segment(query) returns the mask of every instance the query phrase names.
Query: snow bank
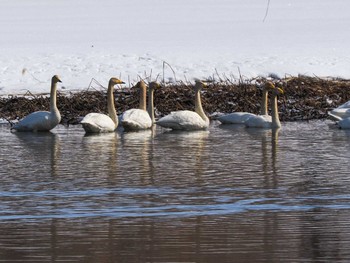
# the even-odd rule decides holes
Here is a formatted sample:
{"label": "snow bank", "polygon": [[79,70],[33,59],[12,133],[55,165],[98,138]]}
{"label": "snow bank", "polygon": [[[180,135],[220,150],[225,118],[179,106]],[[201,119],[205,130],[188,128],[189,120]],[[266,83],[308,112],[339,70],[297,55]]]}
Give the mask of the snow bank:
{"label": "snow bank", "polygon": [[[174,1],[154,0],[98,0],[52,0],[2,0],[0,15],[1,24],[0,31],[0,95],[13,94],[22,94],[29,90],[34,93],[48,92],[50,78],[55,74],[59,74],[63,81],[62,85],[65,90],[78,90],[87,88],[93,77],[105,85],[111,76],[120,77],[128,83],[134,83],[140,76],[154,79],[158,76],[167,79],[187,80],[217,76],[238,78],[239,72],[246,77],[254,77],[274,73],[282,77],[287,74],[295,75],[300,74],[349,78],[350,58],[348,50],[350,37],[346,30],[350,20],[348,13],[350,2],[341,0],[271,0],[267,16],[264,20],[267,5],[267,1],[257,0],[178,0]],[[175,77],[168,64],[175,72]]]}

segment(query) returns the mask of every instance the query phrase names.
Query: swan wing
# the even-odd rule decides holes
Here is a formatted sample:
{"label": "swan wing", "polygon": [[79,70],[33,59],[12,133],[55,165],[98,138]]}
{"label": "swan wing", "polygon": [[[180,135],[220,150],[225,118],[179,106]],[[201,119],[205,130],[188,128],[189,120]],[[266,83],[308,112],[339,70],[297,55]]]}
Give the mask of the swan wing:
{"label": "swan wing", "polygon": [[341,119],[350,117],[350,101],[347,102],[328,112],[329,118],[335,121],[341,120]]}
{"label": "swan wing", "polygon": [[244,124],[246,125],[246,127],[264,128],[268,128],[271,127],[272,123],[272,120],[271,116],[267,115],[255,115],[257,116],[253,116],[247,119]]}
{"label": "swan wing", "polygon": [[108,116],[104,114],[98,113],[89,113],[82,119],[80,123],[81,123],[86,133],[94,133],[113,132],[116,128],[116,126],[112,119]]}
{"label": "swan wing", "polygon": [[340,108],[341,106],[337,108],[332,110],[333,111],[328,112],[328,116],[329,115],[331,119],[333,119],[337,120],[350,117],[350,108],[345,108],[347,107]]}
{"label": "swan wing", "polygon": [[198,130],[208,128],[209,124],[209,123],[205,122],[196,112],[190,111],[184,110],[186,111],[180,111],[172,112],[168,115],[160,119],[155,123],[165,128],[168,128],[178,130]]}
{"label": "swan wing", "polygon": [[251,117],[256,116],[256,115],[251,113],[245,112],[235,112],[233,113],[232,113],[220,116],[216,118],[219,121],[223,124],[242,124],[248,119]]}
{"label": "swan wing", "polygon": [[121,118],[121,122],[124,129],[129,130],[141,130],[148,129],[152,127],[152,121],[147,111],[139,109],[131,109],[124,112]]}
{"label": "swan wing", "polygon": [[347,102],[337,107],[336,109],[350,109],[350,101]]}
{"label": "swan wing", "polygon": [[328,112],[328,114],[329,119],[330,119],[334,121],[338,121],[342,120],[342,117],[337,115],[339,114],[337,113],[333,113],[335,112],[332,111]]}
{"label": "swan wing", "polygon": [[12,129],[14,129],[18,131],[48,131],[52,129],[57,125],[59,124],[60,120],[60,115],[56,116],[50,112],[46,111],[38,111],[30,114],[25,117],[12,127]]}

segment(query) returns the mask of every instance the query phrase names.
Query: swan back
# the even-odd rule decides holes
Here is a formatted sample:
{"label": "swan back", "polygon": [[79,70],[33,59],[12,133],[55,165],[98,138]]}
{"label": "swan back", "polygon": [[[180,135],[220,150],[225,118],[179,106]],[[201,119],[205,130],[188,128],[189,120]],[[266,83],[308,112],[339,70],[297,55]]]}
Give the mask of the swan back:
{"label": "swan back", "polygon": [[252,117],[257,116],[256,114],[245,112],[232,112],[234,113],[227,114],[220,116],[214,118],[219,121],[223,124],[244,124],[248,119]]}
{"label": "swan back", "polygon": [[142,130],[151,128],[152,124],[153,124],[151,119],[150,116],[147,111],[140,109],[129,109],[123,113],[121,120],[122,125],[124,129],[129,131],[132,130]]}
{"label": "swan back", "polygon": [[83,119],[80,123],[81,123],[86,133],[99,133],[112,132],[116,129],[116,125],[112,119],[108,116],[104,114],[98,113],[88,113]]}
{"label": "swan back", "polygon": [[200,130],[208,128],[209,123],[205,121],[195,112],[187,110],[183,110],[185,111],[178,111],[172,112],[168,115],[163,117],[157,121],[155,123],[165,128],[167,128],[177,130]]}

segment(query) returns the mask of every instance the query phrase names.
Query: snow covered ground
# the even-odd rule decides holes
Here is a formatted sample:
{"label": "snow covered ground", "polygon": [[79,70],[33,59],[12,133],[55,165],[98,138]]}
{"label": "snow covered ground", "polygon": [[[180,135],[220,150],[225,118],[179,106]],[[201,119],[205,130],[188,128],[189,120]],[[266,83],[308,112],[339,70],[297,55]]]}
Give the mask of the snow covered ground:
{"label": "snow covered ground", "polygon": [[348,30],[350,23],[350,1],[342,0],[271,0],[266,19],[264,21],[268,0],[93,0],[0,0],[0,95],[22,94],[29,90],[34,93],[48,92],[51,75],[57,74],[61,76],[65,90],[77,90],[86,89],[93,78],[105,85],[111,76],[119,77],[128,83],[134,83],[140,76],[155,79],[158,75],[163,78],[163,62],[169,63],[164,66],[165,79],[175,78],[168,64],[174,69],[176,80],[187,80],[219,75],[223,77],[238,78],[240,69],[242,76],[253,77],[274,73],[280,76],[301,74],[350,78],[350,37]]}

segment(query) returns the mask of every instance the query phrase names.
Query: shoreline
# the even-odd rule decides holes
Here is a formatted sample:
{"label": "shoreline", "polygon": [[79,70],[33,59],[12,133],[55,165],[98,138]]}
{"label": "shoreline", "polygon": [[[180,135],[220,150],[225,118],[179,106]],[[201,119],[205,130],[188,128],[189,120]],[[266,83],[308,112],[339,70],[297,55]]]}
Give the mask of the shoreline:
{"label": "shoreline", "polygon": [[[279,98],[279,109],[281,121],[301,121],[327,118],[327,112],[350,100],[350,80],[342,79],[323,79],[318,77],[298,76],[271,80],[285,91],[285,95]],[[265,82],[265,77],[248,80],[240,80],[237,84],[227,80],[210,83],[206,89],[202,91],[202,105],[208,116],[212,117],[219,113],[244,112],[259,114],[262,91],[260,83]],[[58,93],[57,102],[62,118],[61,124],[77,124],[82,117],[91,112],[106,113],[106,90],[102,87],[97,88],[90,88],[75,92]],[[156,116],[160,117],[177,110],[194,110],[194,101],[193,84],[181,82],[177,84],[167,84],[154,93],[154,102],[156,110]],[[29,91],[22,96],[16,96],[0,97],[0,119],[14,121],[22,118],[31,112],[49,109],[49,99],[48,94],[32,95]],[[115,103],[118,115],[122,114],[125,110],[138,107],[139,101],[138,92],[128,88],[115,89]]]}

